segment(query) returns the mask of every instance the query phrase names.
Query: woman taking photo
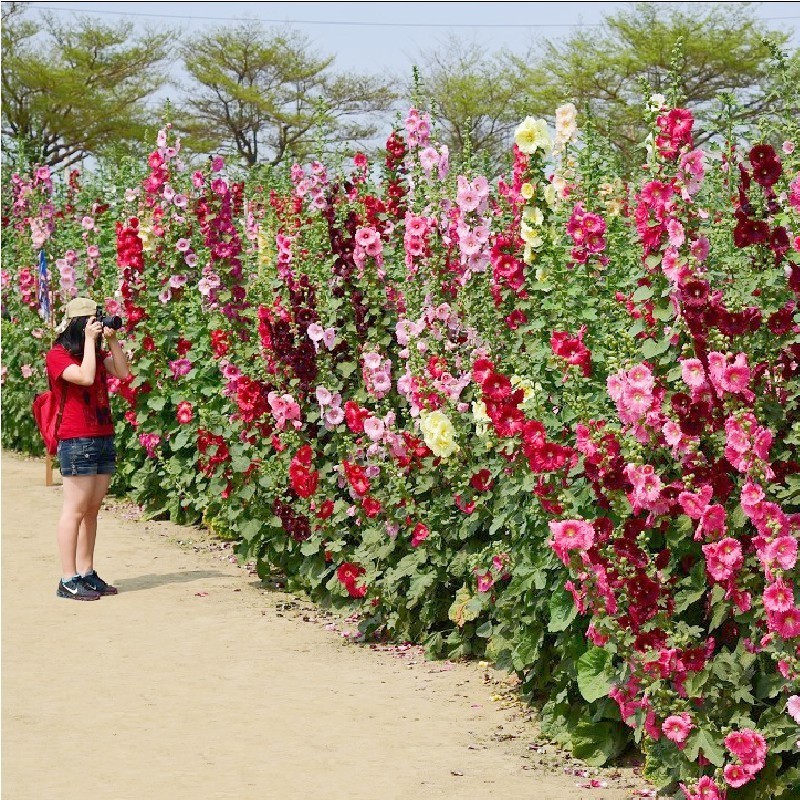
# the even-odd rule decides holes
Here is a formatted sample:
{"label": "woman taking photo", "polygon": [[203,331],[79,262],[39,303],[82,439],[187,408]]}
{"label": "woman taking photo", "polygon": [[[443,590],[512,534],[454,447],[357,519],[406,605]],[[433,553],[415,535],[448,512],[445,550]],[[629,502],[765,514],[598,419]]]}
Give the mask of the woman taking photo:
{"label": "woman taking photo", "polygon": [[[129,374],[127,361],[113,328],[104,327],[96,317],[97,305],[92,299],[80,297],[67,303],[64,319],[57,329],[58,338],[46,357],[47,370],[58,404],[63,410],[57,433],[60,470],[63,478],[63,506],[58,525],[58,537],[62,574],[57,591],[57,597],[79,600],[94,600],[117,593],[117,589],[100,578],[94,568],[94,553],[98,513],[115,469],[114,429],[107,386],[107,374],[124,380]],[[101,350],[102,337],[108,343],[108,352]]]}

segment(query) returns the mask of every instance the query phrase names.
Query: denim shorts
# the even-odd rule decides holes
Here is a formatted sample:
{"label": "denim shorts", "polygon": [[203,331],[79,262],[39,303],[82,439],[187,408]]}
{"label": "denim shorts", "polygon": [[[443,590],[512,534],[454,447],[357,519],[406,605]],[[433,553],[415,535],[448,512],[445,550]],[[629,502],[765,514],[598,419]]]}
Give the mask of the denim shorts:
{"label": "denim shorts", "polygon": [[98,436],[96,437],[82,437],[66,439],[59,442],[57,452],[61,474],[68,477],[113,474],[115,470],[116,453],[113,436]]}

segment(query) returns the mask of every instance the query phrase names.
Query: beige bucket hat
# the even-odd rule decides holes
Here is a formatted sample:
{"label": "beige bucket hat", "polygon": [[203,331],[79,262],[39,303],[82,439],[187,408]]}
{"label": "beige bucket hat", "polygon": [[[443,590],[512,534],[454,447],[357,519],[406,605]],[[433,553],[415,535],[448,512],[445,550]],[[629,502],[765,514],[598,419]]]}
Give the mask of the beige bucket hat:
{"label": "beige bucket hat", "polygon": [[91,317],[95,316],[97,307],[97,303],[89,298],[79,297],[72,300],[66,305],[64,316],[61,323],[55,330],[56,334],[60,334],[64,332],[72,320],[78,317],[90,316]]}

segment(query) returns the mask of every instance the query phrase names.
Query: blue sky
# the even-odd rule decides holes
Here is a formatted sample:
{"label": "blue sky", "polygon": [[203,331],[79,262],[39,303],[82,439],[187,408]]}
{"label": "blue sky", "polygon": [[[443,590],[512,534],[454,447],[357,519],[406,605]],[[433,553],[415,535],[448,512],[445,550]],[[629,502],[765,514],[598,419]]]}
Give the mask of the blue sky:
{"label": "blue sky", "polygon": [[[68,19],[73,10],[96,14],[98,19],[119,20],[127,14],[136,25],[171,25],[187,32],[201,32],[217,25],[236,24],[240,20],[260,20],[270,25],[292,20],[294,27],[309,35],[324,51],[336,55],[337,68],[369,72],[388,72],[404,77],[408,76],[417,53],[434,47],[451,32],[477,41],[493,51],[505,47],[521,50],[535,37],[558,38],[578,26],[595,26],[605,15],[631,5],[623,2],[180,2],[64,2],[48,1],[27,3],[30,9],[53,9],[58,18]],[[800,48],[800,2],[765,2],[756,5],[756,14],[778,29],[795,31],[790,45]]]}

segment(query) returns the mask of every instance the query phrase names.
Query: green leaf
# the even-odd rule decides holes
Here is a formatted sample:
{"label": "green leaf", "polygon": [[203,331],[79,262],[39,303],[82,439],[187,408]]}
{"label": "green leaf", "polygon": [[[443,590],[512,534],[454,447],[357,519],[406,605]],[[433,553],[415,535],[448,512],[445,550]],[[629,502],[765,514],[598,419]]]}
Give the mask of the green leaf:
{"label": "green leaf", "polygon": [[648,339],[642,344],[641,351],[644,358],[651,359],[667,351],[670,346],[669,340],[665,338],[658,340]]}
{"label": "green leaf", "polygon": [[577,662],[577,677],[578,687],[585,700],[592,702],[606,696],[612,686],[611,665],[612,657],[610,652],[598,647],[593,647],[582,655]]}
{"label": "green leaf", "polygon": [[264,522],[261,519],[253,518],[248,520],[242,525],[239,528],[239,532],[243,539],[250,541],[261,531],[264,526]]}
{"label": "green leaf", "polygon": [[558,632],[566,630],[575,618],[577,614],[577,609],[572,596],[566,589],[560,589],[551,595],[549,604],[550,614],[550,621],[547,628],[549,632]]}
{"label": "green leaf", "polygon": [[685,747],[684,754],[690,761],[695,762],[700,752],[713,764],[718,767],[722,767],[725,761],[725,757],[723,749],[715,736],[706,729],[700,728],[689,736]]}

